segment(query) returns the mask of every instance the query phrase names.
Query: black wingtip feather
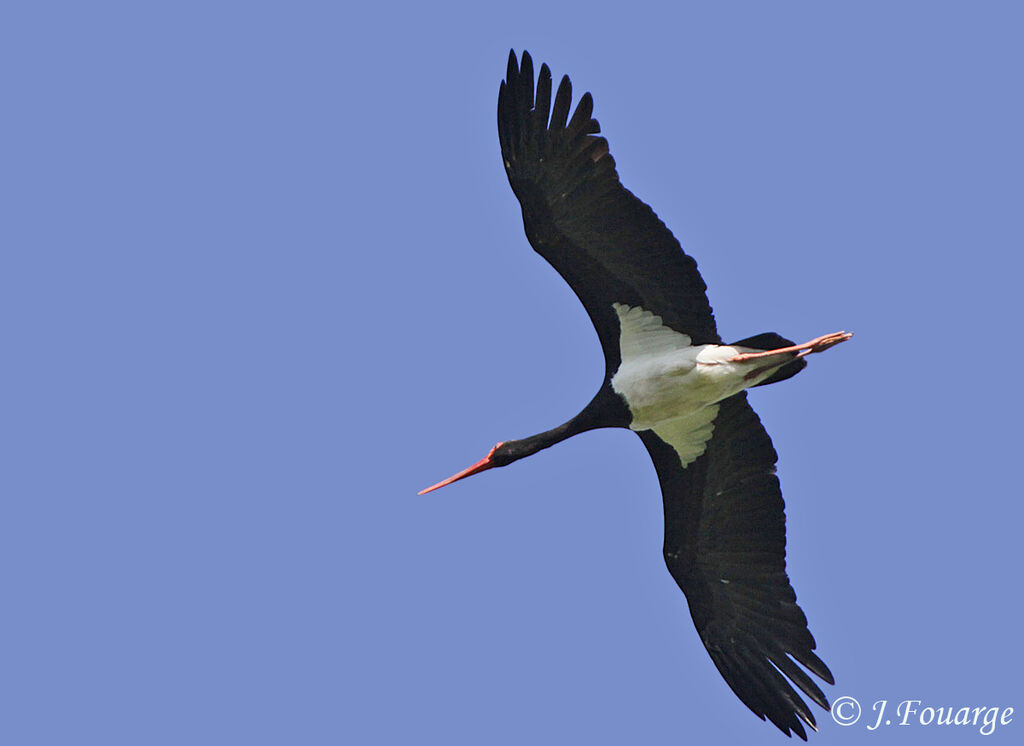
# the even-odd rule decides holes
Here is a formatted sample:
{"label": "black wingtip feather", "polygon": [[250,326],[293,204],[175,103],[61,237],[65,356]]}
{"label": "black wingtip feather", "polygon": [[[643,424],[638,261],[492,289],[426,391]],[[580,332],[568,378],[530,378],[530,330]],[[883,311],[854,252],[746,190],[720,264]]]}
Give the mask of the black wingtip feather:
{"label": "black wingtip feather", "polygon": [[581,98],[571,119],[566,129],[570,139],[594,130],[590,126],[592,121],[594,125],[598,124],[592,119],[593,107],[593,100],[590,92],[585,92]]}
{"label": "black wingtip feather", "polygon": [[549,129],[553,131],[565,129],[568,116],[571,105],[572,89],[571,81],[567,75],[563,75],[561,79],[557,90],[553,107]]}
{"label": "black wingtip feather", "polygon": [[814,703],[828,711],[829,707],[827,699],[821,690],[808,675],[801,670],[794,662],[783,653],[774,652],[769,654],[769,659],[776,668],[800,688]]}
{"label": "black wingtip feather", "polygon": [[797,651],[790,653],[798,662],[830,685],[835,685],[835,680],[833,674],[824,662],[808,648],[807,650]]}
{"label": "black wingtip feather", "polygon": [[547,129],[550,114],[551,96],[551,74],[547,64],[542,64],[537,81],[536,99],[534,104],[535,110],[534,118],[535,124],[534,133],[540,142]]}
{"label": "black wingtip feather", "polygon": [[534,105],[534,76],[532,59],[528,52],[524,50],[520,65],[520,88],[521,98],[527,110],[532,109]]}

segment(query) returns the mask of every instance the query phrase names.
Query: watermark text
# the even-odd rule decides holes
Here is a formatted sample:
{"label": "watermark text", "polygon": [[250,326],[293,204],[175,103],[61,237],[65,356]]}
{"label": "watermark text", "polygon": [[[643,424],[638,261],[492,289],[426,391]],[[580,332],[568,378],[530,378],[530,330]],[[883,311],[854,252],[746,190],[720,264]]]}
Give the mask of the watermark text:
{"label": "watermark text", "polygon": [[[933,706],[916,699],[908,699],[897,702],[881,699],[872,703],[870,715],[863,718],[867,731],[875,731],[880,728],[917,725],[922,726],[955,726],[976,728],[981,735],[992,735],[997,727],[1008,726],[1013,720],[1014,707],[982,706]],[[847,695],[834,700],[831,710],[833,719],[838,725],[851,726],[862,721],[863,710],[858,700]]]}

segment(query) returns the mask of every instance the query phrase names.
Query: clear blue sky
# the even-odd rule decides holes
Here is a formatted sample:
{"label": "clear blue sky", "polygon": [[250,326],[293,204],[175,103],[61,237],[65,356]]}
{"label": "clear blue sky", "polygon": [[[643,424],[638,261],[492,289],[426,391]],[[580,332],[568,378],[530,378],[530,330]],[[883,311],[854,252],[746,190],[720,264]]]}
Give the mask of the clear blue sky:
{"label": "clear blue sky", "polygon": [[415,492],[480,458],[494,442],[551,428],[584,406],[600,381],[602,357],[584,311],[560,278],[529,247],[499,159],[494,106],[509,47],[524,48],[590,92],[625,184],[651,205],[700,264],[723,335],[733,340],[771,329],[798,340],[844,328],[856,339],[816,359],[797,379],[751,394],[777,448],[788,516],[790,577],[837,684],[827,695],[941,706],[1015,706],[1015,721],[984,740],[973,727],[839,727],[822,711],[817,743],[1019,743],[1024,727],[1021,632],[1021,295],[1024,183],[1021,11],[1019,3],[440,3],[344,8],[342,3],[24,3],[6,7],[0,27],[3,127],[0,304],[4,340],[1,739],[5,744],[469,744],[784,743],[735,699],[712,666],[661,558],[661,506],[655,474],[638,439],[626,431],[592,432],[514,465],[419,498]]}

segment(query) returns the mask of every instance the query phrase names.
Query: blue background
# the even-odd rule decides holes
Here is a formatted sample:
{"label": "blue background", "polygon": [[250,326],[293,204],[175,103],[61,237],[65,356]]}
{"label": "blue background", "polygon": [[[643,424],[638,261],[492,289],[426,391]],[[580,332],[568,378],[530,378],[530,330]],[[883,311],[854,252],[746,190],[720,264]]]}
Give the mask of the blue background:
{"label": "blue background", "polygon": [[652,206],[700,264],[723,335],[732,340],[772,329],[799,341],[842,328],[858,334],[789,382],[753,392],[751,400],[774,438],[788,511],[789,574],[837,685],[826,693],[859,698],[865,719],[845,729],[820,710],[818,743],[978,743],[977,727],[895,726],[868,733],[871,702],[917,699],[930,706],[1015,706],[1014,721],[984,742],[1018,743],[1024,722],[1021,674],[1021,250],[1024,245],[1020,5],[1015,3],[379,3],[38,3],[7,4],[0,25],[3,124],[0,313],[3,328],[2,741],[7,744],[478,744],[783,743],[735,699],[709,661],[661,557],[661,504],[654,472],[638,439],[627,431],[590,432],[520,463],[419,498],[415,492],[482,457],[496,440],[523,437],[565,421],[587,402],[601,379],[602,356],[584,311],[559,276],[529,249],[499,158],[494,109],[509,47],[524,48],[592,93],[624,183]]}

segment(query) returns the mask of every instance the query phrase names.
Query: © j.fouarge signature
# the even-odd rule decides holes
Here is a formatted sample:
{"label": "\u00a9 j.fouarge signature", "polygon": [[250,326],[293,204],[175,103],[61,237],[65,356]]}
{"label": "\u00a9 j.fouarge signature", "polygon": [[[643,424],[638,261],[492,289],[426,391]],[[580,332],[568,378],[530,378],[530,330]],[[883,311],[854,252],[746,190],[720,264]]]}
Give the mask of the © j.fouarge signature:
{"label": "\u00a9 j.fouarge signature", "polygon": [[[933,725],[977,727],[980,735],[991,735],[998,726],[1006,726],[1012,722],[1014,707],[978,706],[937,706],[925,705],[921,700],[909,699],[895,703],[882,699],[873,703],[871,708],[875,715],[866,719],[866,730],[873,731],[883,726]],[[859,701],[853,697],[843,696],[834,700],[831,711],[834,720],[838,725],[849,726],[861,720],[862,710]]]}

